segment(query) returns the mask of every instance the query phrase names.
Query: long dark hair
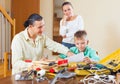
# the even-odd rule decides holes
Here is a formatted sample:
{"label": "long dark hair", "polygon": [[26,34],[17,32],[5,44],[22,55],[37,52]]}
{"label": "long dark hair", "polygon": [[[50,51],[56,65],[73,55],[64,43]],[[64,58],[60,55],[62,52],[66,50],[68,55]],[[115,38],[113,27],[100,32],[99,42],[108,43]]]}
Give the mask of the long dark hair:
{"label": "long dark hair", "polygon": [[64,2],[62,5],[62,9],[64,5],[70,5],[73,9],[73,7],[71,3],[72,2]]}
{"label": "long dark hair", "polygon": [[29,26],[30,25],[34,25],[32,24],[36,21],[40,21],[44,18],[38,14],[34,13],[33,15],[32,13],[24,23],[24,26],[25,28]]}

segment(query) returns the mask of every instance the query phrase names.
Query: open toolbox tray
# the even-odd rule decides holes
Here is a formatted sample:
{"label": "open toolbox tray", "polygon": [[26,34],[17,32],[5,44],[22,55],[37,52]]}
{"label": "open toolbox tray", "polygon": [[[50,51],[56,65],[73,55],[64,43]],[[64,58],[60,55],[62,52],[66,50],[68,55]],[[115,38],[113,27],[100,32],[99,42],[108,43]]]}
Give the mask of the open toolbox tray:
{"label": "open toolbox tray", "polygon": [[[112,71],[112,72],[116,72],[120,70],[120,49],[117,50],[107,56],[101,60],[99,61],[101,62],[97,63],[107,67],[109,69],[105,69],[93,70],[89,70],[79,69],[75,69],[75,73],[78,75],[83,75],[96,74],[94,73],[99,74],[111,74],[111,69]],[[75,65],[75,64],[74,63],[74,65]]]}
{"label": "open toolbox tray", "polygon": [[110,54],[101,60],[99,63],[113,70],[113,72],[118,72],[116,71],[120,70],[120,49],[119,49],[114,52]]}

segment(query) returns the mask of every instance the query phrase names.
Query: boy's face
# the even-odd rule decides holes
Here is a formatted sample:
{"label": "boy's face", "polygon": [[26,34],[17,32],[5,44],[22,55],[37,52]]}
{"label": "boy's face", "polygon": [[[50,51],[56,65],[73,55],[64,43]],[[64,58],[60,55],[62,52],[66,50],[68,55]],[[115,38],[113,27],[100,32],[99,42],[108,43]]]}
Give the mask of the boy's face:
{"label": "boy's face", "polygon": [[88,40],[84,38],[77,38],[75,37],[74,39],[76,47],[78,48],[80,52],[84,52],[85,49],[88,44]]}

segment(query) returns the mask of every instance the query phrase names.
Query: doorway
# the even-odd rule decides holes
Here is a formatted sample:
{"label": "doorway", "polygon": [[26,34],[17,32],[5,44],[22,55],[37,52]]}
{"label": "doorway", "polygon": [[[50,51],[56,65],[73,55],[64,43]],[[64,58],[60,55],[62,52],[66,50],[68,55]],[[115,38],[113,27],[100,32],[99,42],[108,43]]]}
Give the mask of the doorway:
{"label": "doorway", "polygon": [[[53,6],[54,10],[53,15],[54,16],[53,19],[53,40],[60,43],[62,42],[62,38],[59,34],[59,29],[60,25],[59,27],[60,21],[61,20],[63,15],[62,16],[62,11],[61,7],[62,3],[66,0],[54,0],[54,5],[53,3],[54,8]],[[53,55],[58,55],[58,53],[53,53]]]}
{"label": "doorway", "polygon": [[25,21],[28,17],[30,14],[34,13],[38,13],[39,15],[40,11],[40,0],[11,0],[11,13],[13,18],[15,18],[16,22],[16,33],[18,33],[23,30],[24,30],[24,26],[23,25]]}

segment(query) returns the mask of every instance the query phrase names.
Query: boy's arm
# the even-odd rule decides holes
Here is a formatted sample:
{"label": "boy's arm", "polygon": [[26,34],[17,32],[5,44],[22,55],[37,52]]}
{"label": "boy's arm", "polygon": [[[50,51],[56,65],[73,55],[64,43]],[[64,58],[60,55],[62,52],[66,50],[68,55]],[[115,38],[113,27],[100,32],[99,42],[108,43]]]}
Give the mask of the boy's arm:
{"label": "boy's arm", "polygon": [[91,61],[96,62],[97,62],[101,59],[100,58],[97,54],[96,51],[93,51],[91,52],[89,58],[90,56]]}
{"label": "boy's arm", "polygon": [[84,62],[89,64],[90,63],[97,63],[100,59],[98,55],[97,56],[96,52],[92,52],[89,56],[87,56],[83,59],[83,63]]}

